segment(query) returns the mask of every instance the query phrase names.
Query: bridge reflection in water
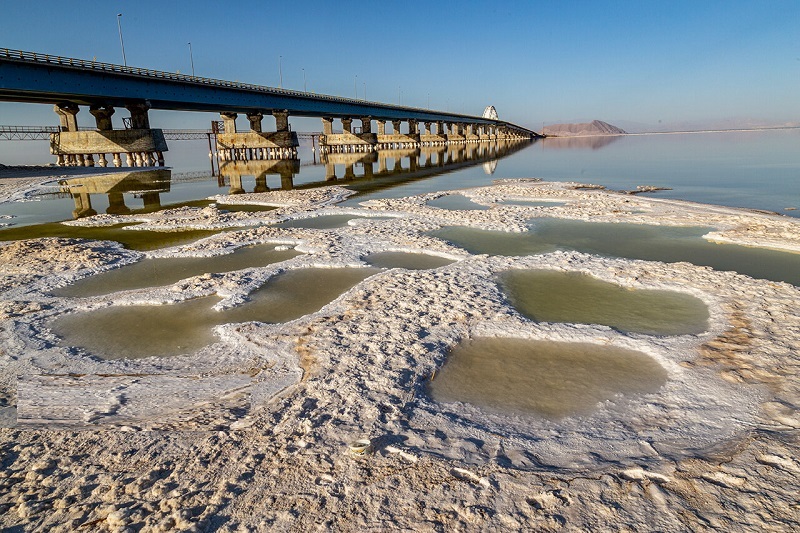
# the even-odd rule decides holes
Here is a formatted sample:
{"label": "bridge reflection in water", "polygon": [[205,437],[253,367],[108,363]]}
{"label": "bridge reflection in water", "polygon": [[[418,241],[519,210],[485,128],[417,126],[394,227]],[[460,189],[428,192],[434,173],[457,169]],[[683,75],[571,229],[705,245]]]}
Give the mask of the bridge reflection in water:
{"label": "bridge reflection in water", "polygon": [[[376,150],[369,152],[319,154],[320,164],[302,167],[299,159],[257,159],[220,161],[216,186],[228,188],[227,194],[260,193],[278,189],[282,190],[303,189],[339,184],[362,194],[480,165],[488,175],[493,173],[499,159],[530,145],[531,141],[498,141],[486,143],[458,144]],[[98,214],[92,206],[92,196],[106,195],[108,205],[105,213],[119,215],[157,211],[162,208],[182,205],[205,205],[212,202],[204,199],[214,193],[206,187],[198,187],[198,192],[190,201],[162,206],[161,195],[172,191],[176,183],[186,187],[186,179],[168,169],[136,171],[67,179],[60,181],[61,192],[71,195],[75,204],[72,217],[80,218]],[[126,204],[126,194],[129,204],[132,197],[143,203],[142,207],[133,209]],[[256,178],[253,190],[244,190],[250,176]]]}
{"label": "bridge reflection in water", "polygon": [[289,190],[294,188],[303,189],[335,184],[339,184],[363,193],[394,186],[413,180],[428,178],[482,164],[487,174],[493,174],[498,160],[532,144],[529,140],[500,140],[487,143],[441,145],[408,148],[380,149],[368,152],[319,153],[320,165],[324,167],[324,180],[295,184],[295,177],[300,169],[299,159],[220,161],[220,186],[229,185],[229,194],[240,194],[245,192],[242,183],[242,176],[254,176],[256,184],[252,192],[265,192],[272,189],[267,185],[267,175],[274,174],[280,175],[280,189]]}
{"label": "bridge reflection in water", "polygon": [[73,213],[73,218],[81,218],[96,215],[97,211],[92,208],[91,195],[106,194],[109,205],[105,213],[117,215],[129,214],[134,211],[125,204],[125,194],[133,194],[137,197],[142,199],[144,206],[136,212],[155,211],[161,208],[160,195],[165,192],[169,192],[171,185],[171,171],[167,169],[139,171],[73,178],[59,181],[62,192],[70,194],[75,202]]}

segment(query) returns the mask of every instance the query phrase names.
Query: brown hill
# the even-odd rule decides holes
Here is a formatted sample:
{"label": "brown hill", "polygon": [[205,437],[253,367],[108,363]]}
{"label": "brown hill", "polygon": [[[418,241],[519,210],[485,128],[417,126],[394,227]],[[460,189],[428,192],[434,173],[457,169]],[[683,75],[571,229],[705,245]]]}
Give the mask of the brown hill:
{"label": "brown hill", "polygon": [[589,123],[555,124],[543,127],[543,132],[545,135],[562,137],[581,136],[612,135],[618,135],[627,133],[622,129],[602,121],[596,120]]}

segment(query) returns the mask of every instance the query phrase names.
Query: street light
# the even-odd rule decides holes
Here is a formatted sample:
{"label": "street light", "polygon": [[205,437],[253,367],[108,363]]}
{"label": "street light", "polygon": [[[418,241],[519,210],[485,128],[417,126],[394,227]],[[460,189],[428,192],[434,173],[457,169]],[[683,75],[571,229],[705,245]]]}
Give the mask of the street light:
{"label": "street light", "polygon": [[120,41],[122,50],[123,60],[124,66],[127,66],[126,57],[124,47],[123,34],[122,36],[121,24],[120,20],[122,16],[121,12],[117,16],[118,28]]}
{"label": "street light", "polygon": [[191,64],[192,74],[193,78],[195,76],[195,72],[194,68],[193,61],[192,47],[191,42],[188,42],[189,49],[190,53],[190,58]]}
{"label": "street light", "polygon": [[306,79],[305,69],[303,68],[302,68],[304,83],[304,92],[307,92]]}
{"label": "street light", "polygon": [[357,75],[355,75],[354,85],[355,99],[358,99],[357,90]]}
{"label": "street light", "polygon": [[364,101],[366,101],[367,100],[366,95],[366,84],[367,83],[363,82],[364,96]]}
{"label": "street light", "polygon": [[279,55],[279,88],[282,88],[282,56]]}

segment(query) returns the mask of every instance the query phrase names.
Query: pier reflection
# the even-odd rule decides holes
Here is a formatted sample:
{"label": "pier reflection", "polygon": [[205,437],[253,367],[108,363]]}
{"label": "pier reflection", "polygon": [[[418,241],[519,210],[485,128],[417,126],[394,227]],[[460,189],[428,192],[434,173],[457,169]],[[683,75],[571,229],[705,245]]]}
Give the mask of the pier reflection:
{"label": "pier reflection", "polygon": [[[319,153],[319,163],[310,167],[325,169],[322,173],[309,170],[309,165],[301,165],[298,158],[279,159],[227,160],[220,161],[218,183],[220,187],[228,187],[228,194],[258,193],[273,190],[303,189],[338,184],[363,192],[386,188],[412,180],[427,178],[481,164],[487,176],[494,173],[499,159],[530,145],[531,141],[500,140],[495,142],[388,148],[369,151],[347,151]],[[246,190],[244,177],[255,177],[255,184],[252,190]],[[280,183],[272,182],[267,178],[271,175],[279,175]]]}
{"label": "pier reflection", "polygon": [[[166,169],[140,171],[74,178],[59,181],[61,192],[71,195],[75,204],[75,208],[72,212],[74,219],[96,215],[97,211],[92,206],[92,195],[105,195],[108,201],[107,214],[117,215],[153,211],[161,209],[161,194],[170,191],[171,183],[171,171]],[[132,194],[143,201],[143,207],[134,211],[126,205],[125,194]]]}
{"label": "pier reflection", "polygon": [[[490,176],[496,168],[498,160],[530,145],[530,141],[501,140],[493,143],[473,143],[385,149],[375,150],[371,152],[320,153],[320,160],[325,168],[325,185],[336,181],[361,193],[402,184],[409,181],[427,178],[463,169],[471,166],[482,165],[485,173]],[[315,186],[307,183],[304,187]]]}
{"label": "pier reflection", "polygon": [[[273,190],[307,189],[337,184],[353,190],[359,195],[378,191],[480,165],[488,176],[496,169],[498,160],[530,145],[529,141],[500,140],[489,142],[426,146],[404,146],[395,143],[392,148],[357,152],[344,150],[333,153],[314,152],[313,161],[301,162],[298,157],[219,161],[219,176],[212,176],[207,172],[182,173],[167,169],[135,170],[61,179],[56,188],[36,196],[36,202],[13,202],[0,205],[0,214],[6,226],[26,226],[87,217],[101,213],[116,215],[138,214],[185,206],[202,207],[214,202],[210,197],[221,194],[263,193]],[[0,231],[0,241],[5,234],[4,229]]]}
{"label": "pier reflection", "polygon": [[280,179],[280,190],[291,190],[293,186],[293,179],[300,171],[300,159],[268,159],[266,160],[248,160],[220,161],[218,183],[220,187],[229,186],[228,194],[232,195],[246,193],[242,181],[242,176],[255,176],[255,186],[252,192],[257,193],[272,191],[267,182],[267,175],[278,175]]}

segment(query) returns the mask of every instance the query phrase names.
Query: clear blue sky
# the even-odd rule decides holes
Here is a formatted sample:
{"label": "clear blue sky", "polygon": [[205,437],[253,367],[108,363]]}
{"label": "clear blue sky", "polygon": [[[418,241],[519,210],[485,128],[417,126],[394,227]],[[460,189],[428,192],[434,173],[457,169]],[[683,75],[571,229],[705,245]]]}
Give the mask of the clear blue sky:
{"label": "clear blue sky", "polygon": [[[283,87],[302,89],[304,68],[308,89],[321,93],[363,97],[384,102],[397,102],[401,92],[402,103],[479,115],[487,104],[494,104],[502,118],[538,129],[542,123],[595,119],[652,124],[750,117],[779,122],[800,121],[800,0],[708,1],[585,1],[453,2],[251,1],[239,2],[122,0],[118,1],[0,1],[0,46],[122,64],[116,14],[123,13],[121,20],[128,65],[170,71],[191,72],[188,44],[191,40],[197,75],[275,86],[279,85],[279,59],[282,55]],[[56,124],[56,117],[47,106],[24,106],[0,103],[0,124]],[[160,127],[207,127],[208,115],[164,113]]]}

